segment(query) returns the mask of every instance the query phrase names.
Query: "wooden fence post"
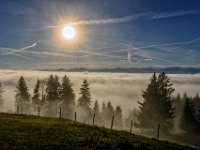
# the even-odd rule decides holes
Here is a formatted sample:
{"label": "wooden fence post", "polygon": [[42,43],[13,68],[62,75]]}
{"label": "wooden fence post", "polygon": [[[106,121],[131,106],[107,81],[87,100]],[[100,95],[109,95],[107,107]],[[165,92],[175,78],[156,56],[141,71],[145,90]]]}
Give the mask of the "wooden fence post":
{"label": "wooden fence post", "polygon": [[159,136],[160,128],[160,124],[158,124],[157,129],[157,138],[159,141]]}
{"label": "wooden fence post", "polygon": [[40,107],[38,107],[38,116],[40,116]]}
{"label": "wooden fence post", "polygon": [[132,129],[133,121],[131,119],[130,131],[130,133],[132,133]]}
{"label": "wooden fence post", "polygon": [[59,118],[63,117],[62,116],[62,108],[60,108],[59,114]]}
{"label": "wooden fence post", "polygon": [[75,123],[76,121],[76,111],[75,113]]}
{"label": "wooden fence post", "polygon": [[95,118],[95,114],[94,112],[93,119],[93,127],[94,125]]}
{"label": "wooden fence post", "polygon": [[112,117],[111,126],[111,130],[113,128],[114,118],[114,114]]}

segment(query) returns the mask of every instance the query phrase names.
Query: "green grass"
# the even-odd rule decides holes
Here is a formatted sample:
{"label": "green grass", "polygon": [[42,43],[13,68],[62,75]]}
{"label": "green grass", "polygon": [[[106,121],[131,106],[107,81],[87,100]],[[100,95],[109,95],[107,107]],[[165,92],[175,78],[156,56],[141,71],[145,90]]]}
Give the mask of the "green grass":
{"label": "green grass", "polygon": [[1,112],[0,117],[0,149],[21,149],[19,150],[27,149],[32,150],[59,149],[89,149],[93,150],[114,149],[112,150],[122,149],[126,150],[133,149],[142,149],[140,150],[150,149],[154,150],[159,149],[167,150],[182,149],[195,149],[188,146],[184,146],[173,143],[166,141],[159,141],[155,139],[139,136],[122,131],[118,131],[97,127],[95,127],[79,123],[76,123],[70,120],[53,118],[41,117],[20,115],[2,114]]}

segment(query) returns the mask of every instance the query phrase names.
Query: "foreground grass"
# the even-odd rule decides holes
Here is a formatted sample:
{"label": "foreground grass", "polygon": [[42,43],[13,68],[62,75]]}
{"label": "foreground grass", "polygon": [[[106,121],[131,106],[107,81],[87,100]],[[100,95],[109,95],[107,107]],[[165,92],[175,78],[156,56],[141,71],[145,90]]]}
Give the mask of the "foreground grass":
{"label": "foreground grass", "polygon": [[48,118],[39,117],[33,116],[17,115],[5,114],[0,114],[0,149],[21,149],[19,150],[28,149],[35,149],[39,150],[52,149],[79,149],[90,149],[94,150],[97,149],[101,150],[106,149],[120,149],[124,150],[135,149],[142,149],[140,150],[150,149],[154,150],[159,149],[163,150],[186,149],[194,149],[187,146],[183,146],[165,141],[158,141],[158,140],[135,135],[127,132],[110,130],[108,129],[90,126],[64,119]]}

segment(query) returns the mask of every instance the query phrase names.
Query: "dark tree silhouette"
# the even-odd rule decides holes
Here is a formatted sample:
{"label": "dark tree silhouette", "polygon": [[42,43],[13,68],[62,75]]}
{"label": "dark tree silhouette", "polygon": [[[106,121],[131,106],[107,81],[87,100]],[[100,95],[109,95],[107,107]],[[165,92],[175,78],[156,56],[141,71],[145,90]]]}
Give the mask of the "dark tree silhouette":
{"label": "dark tree silhouette", "polygon": [[18,84],[16,88],[18,88],[14,91],[16,92],[15,99],[15,106],[18,107],[19,107],[21,113],[29,114],[30,112],[30,97],[29,90],[23,76],[22,75],[18,81]]}
{"label": "dark tree silhouette", "polygon": [[47,107],[47,111],[46,113],[50,116],[55,117],[57,115],[59,100],[60,100],[60,96],[59,94],[61,89],[59,88],[61,87],[57,76],[53,77],[53,75],[50,75],[50,76],[46,84],[46,99]]}
{"label": "dark tree silhouette", "polygon": [[179,128],[179,122],[180,120],[183,107],[182,97],[181,97],[179,93],[177,96],[173,98],[173,105],[175,109],[175,112],[176,116],[174,120],[174,126],[175,128]]}
{"label": "dark tree silhouette", "polygon": [[94,104],[93,111],[96,115],[99,115],[100,111],[98,101],[96,100]]}
{"label": "dark tree silhouette", "polygon": [[185,100],[186,98],[185,103],[183,108],[182,115],[180,121],[180,128],[188,133],[194,133],[196,128],[196,124],[195,113],[194,106],[191,99],[185,95]]}
{"label": "dark tree silhouette", "polygon": [[93,111],[93,112],[95,115],[95,120],[96,124],[100,125],[101,123],[100,109],[99,106],[97,99],[94,104]]}
{"label": "dark tree silhouette", "polygon": [[86,80],[84,80],[82,85],[81,86],[79,95],[80,94],[81,95],[79,99],[78,100],[78,104],[79,106],[88,107],[91,105],[91,94],[88,81]]}
{"label": "dark tree silhouette", "polygon": [[36,111],[37,111],[37,109],[42,107],[43,103],[41,98],[40,87],[40,80],[38,79],[35,86],[33,93],[32,102],[33,110]]}
{"label": "dark tree silhouette", "polygon": [[123,121],[122,110],[120,106],[117,106],[115,110],[115,125],[117,129],[122,129],[123,127]]}
{"label": "dark tree silhouette", "polygon": [[75,96],[74,92],[72,88],[72,85],[69,78],[65,75],[62,80],[60,95],[61,99],[61,106],[63,109],[63,113],[64,117],[71,119],[74,117],[75,101]]}
{"label": "dark tree silhouette", "polygon": [[102,104],[100,115],[101,117],[101,125],[105,126],[106,124],[106,118],[107,120],[106,113],[106,106],[104,101]]}
{"label": "dark tree silhouette", "polygon": [[1,82],[0,83],[0,111],[2,112],[4,107],[2,106],[4,105],[3,92],[4,92],[3,89]]}
{"label": "dark tree silhouette", "polygon": [[112,105],[110,101],[107,103],[106,110],[106,112],[105,123],[107,127],[109,127],[111,123],[112,117],[114,114],[114,110]]}
{"label": "dark tree silhouette", "polygon": [[84,122],[88,121],[92,114],[91,115],[91,110],[90,106],[92,101],[91,100],[91,94],[88,81],[86,80],[84,80],[82,84],[80,89],[80,93],[79,94],[81,95],[77,101],[78,108],[79,112],[83,113],[80,115],[82,115],[81,119],[82,118]]}
{"label": "dark tree silhouette", "polygon": [[144,102],[138,102],[140,106],[139,107],[140,111],[138,115],[138,122],[137,126],[145,128],[154,128],[159,124],[160,124],[163,131],[167,131],[173,127],[174,111],[174,109],[172,105],[172,100],[171,96],[174,91],[173,85],[171,82],[169,77],[163,73],[159,74],[158,78],[155,73],[154,73],[145,91],[143,91],[142,97],[144,98]]}
{"label": "dark tree silhouette", "polygon": [[195,110],[195,111],[199,111],[198,110],[200,107],[200,98],[198,92],[194,98],[193,97],[193,102]]}

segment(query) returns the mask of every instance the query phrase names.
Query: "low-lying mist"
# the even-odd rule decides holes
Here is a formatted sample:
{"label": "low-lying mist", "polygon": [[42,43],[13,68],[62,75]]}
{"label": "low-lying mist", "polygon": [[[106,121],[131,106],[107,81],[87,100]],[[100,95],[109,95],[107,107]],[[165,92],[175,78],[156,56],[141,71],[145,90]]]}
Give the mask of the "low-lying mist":
{"label": "low-lying mist", "polygon": [[[97,99],[101,107],[103,101],[108,102],[110,100],[114,107],[118,105],[122,106],[123,115],[126,116],[129,110],[138,107],[137,101],[139,100],[142,101],[142,90],[145,90],[150,78],[151,78],[152,74],[130,73],[100,73],[78,72],[57,72],[39,71],[17,70],[0,70],[0,82],[1,82],[5,92],[3,93],[4,103],[4,111],[14,111],[14,98],[17,82],[20,76],[24,76],[24,77],[29,88],[29,92],[32,94],[37,79],[47,79],[51,75],[58,75],[60,80],[65,74],[69,77],[73,85],[74,90],[76,95],[76,100],[79,96],[79,90],[82,83],[83,79],[87,79],[90,85],[93,103]],[[182,94],[186,92],[189,96],[193,96],[200,91],[200,74],[171,74],[167,76],[169,76],[174,84],[175,89],[174,96],[178,93]]]}

